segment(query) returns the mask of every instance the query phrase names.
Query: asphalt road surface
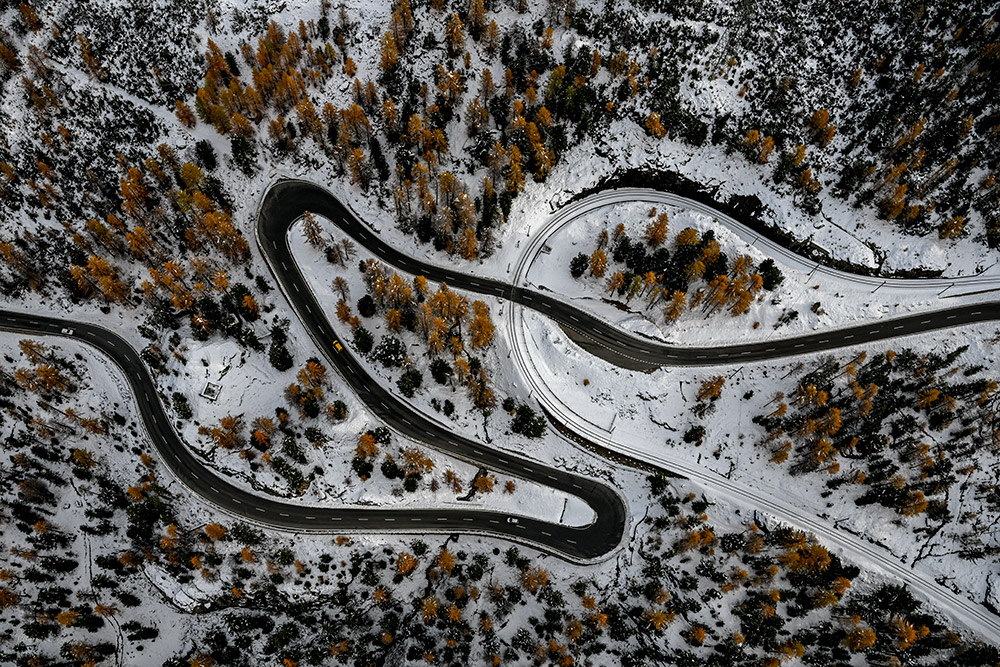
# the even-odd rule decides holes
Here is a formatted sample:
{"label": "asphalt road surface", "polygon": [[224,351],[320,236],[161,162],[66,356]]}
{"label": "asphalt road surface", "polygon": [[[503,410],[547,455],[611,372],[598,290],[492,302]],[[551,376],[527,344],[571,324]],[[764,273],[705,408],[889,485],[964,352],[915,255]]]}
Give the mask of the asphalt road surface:
{"label": "asphalt road surface", "polygon": [[[282,274],[288,274],[293,264],[285,240],[289,226],[306,210],[323,215],[381,259],[409,272],[447,283],[454,287],[509,299],[551,317],[585,348],[617,365],[649,371],[663,365],[718,365],[779,358],[822,351],[983,321],[1000,319],[1000,304],[986,303],[937,311],[776,341],[706,348],[674,347],[630,335],[543,292],[520,288],[485,278],[464,275],[414,259],[390,247],[358,220],[333,197],[317,186],[299,180],[277,183],[266,195],[258,225],[258,240],[274,267],[282,264]],[[867,559],[877,568],[906,582],[985,637],[997,637],[1000,631],[997,618],[979,605],[915,572],[911,572],[895,559],[854,536],[847,536],[813,517],[792,515],[792,525],[805,525],[851,554]],[[711,475],[688,466],[676,466],[679,470],[703,482]],[[778,518],[787,517],[787,507],[775,505],[773,510]],[[743,489],[729,489],[735,500],[744,496]],[[578,433],[573,434],[592,445],[597,441]],[[706,487],[715,488],[714,476]],[[297,292],[306,292],[301,281]],[[519,266],[516,276],[523,275]]]}
{"label": "asphalt road surface", "polygon": [[258,220],[258,240],[279,281],[295,279],[305,299],[305,286],[296,271],[284,237],[290,225],[306,211],[324,216],[380,259],[402,270],[448,284],[452,287],[511,300],[553,319],[579,344],[589,352],[621,367],[647,371],[663,366],[707,366],[774,359],[829,350],[907,335],[1000,318],[1000,302],[970,305],[896,318],[814,334],[756,343],[707,347],[676,347],[627,333],[599,318],[560,300],[560,295],[515,286],[488,278],[467,275],[413,258],[391,247],[320,186],[305,181],[287,180],[278,182],[266,193]]}
{"label": "asphalt road surface", "polygon": [[[334,343],[342,338],[316,301],[297,269],[287,241],[289,227],[307,210],[331,219],[367,248],[377,247],[384,258],[403,270],[426,274],[429,279],[448,280],[445,276],[432,275],[404,255],[397,253],[376,237],[334,198],[322,189],[303,182],[285,180],[268,192],[258,215],[257,241],[279,285],[314,342],[359,397],[386,424],[416,440],[490,470],[502,472],[560,490],[583,499],[597,515],[595,522],[585,527],[572,527],[523,518],[516,524],[506,523],[506,517],[487,512],[472,513],[462,510],[436,511],[435,523],[450,519],[466,530],[475,529],[509,536],[547,546],[548,550],[579,558],[597,558],[613,550],[622,540],[627,517],[624,502],[615,490],[599,482],[492,449],[476,441],[460,436],[413,408],[381,379],[372,378],[362,364],[344,346],[339,350]],[[384,510],[401,521],[409,521],[409,510]]]}
{"label": "asphalt road surface", "polygon": [[291,256],[287,242],[288,227],[307,210],[327,218],[378,257],[400,269],[465,290],[508,299],[553,318],[593,353],[623,366],[644,369],[665,365],[709,365],[776,358],[831,349],[1000,317],[1000,303],[970,306],[771,342],[708,348],[673,347],[632,336],[547,294],[480,277],[469,276],[411,258],[387,245],[329,193],[313,183],[292,180],[278,182],[266,194],[257,219],[257,241],[283,292],[323,354],[374,413],[399,432],[478,465],[558,489],[583,499],[596,512],[596,522],[584,527],[570,527],[520,516],[515,524],[510,515],[482,510],[382,509],[307,506],[259,496],[235,486],[205,467],[180,440],[163,410],[154,383],[136,351],[116,333],[96,325],[0,310],[0,328],[19,332],[71,336],[96,347],[113,359],[125,374],[151,438],[161,457],[180,481],[211,504],[253,521],[295,531],[350,532],[354,531],[485,533],[532,543],[549,552],[572,559],[596,559],[614,550],[622,541],[627,520],[625,503],[615,490],[604,484],[491,449],[481,443],[458,436],[414,409],[369,374],[345,346],[339,350],[333,343],[340,338],[310,293]]}
{"label": "asphalt road surface", "polygon": [[211,504],[252,521],[294,531],[332,532],[349,534],[353,531],[423,533],[486,533],[532,543],[554,554],[582,560],[600,557],[617,547],[624,533],[626,511],[622,499],[611,488],[591,480],[494,451],[478,443],[457,436],[431,422],[388,393],[344,351],[337,356],[337,366],[358,393],[378,415],[396,428],[430,445],[474,461],[494,471],[505,470],[518,477],[534,479],[548,486],[561,489],[586,500],[598,515],[595,522],[585,527],[571,527],[519,516],[516,523],[507,522],[510,515],[481,510],[431,509],[381,509],[305,506],[287,500],[265,498],[235,486],[204,465],[179,438],[164,411],[153,381],[137,352],[119,335],[101,326],[48,317],[0,310],[0,329],[32,335],[66,336],[85,342],[105,353],[121,368],[131,388],[144,423],[156,450],[178,480]]}

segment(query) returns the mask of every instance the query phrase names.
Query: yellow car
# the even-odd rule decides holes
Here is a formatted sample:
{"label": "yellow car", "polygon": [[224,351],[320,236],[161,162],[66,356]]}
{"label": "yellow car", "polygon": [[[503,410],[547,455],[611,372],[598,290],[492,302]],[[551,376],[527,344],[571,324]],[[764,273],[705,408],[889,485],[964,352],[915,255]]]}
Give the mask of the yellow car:
{"label": "yellow car", "polygon": [[332,343],[336,351],[338,351],[338,352],[343,350],[343,346],[339,343],[339,339],[334,339]]}

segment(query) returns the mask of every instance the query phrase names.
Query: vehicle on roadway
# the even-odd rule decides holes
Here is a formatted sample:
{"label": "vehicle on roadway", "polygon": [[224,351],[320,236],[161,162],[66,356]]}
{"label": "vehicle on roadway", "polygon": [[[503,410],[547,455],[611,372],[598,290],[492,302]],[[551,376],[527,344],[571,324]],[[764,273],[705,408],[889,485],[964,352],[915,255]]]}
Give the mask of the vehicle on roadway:
{"label": "vehicle on roadway", "polygon": [[74,331],[73,329],[69,328],[62,328],[60,333],[67,335],[73,335]]}
{"label": "vehicle on roadway", "polygon": [[343,350],[343,346],[339,343],[339,339],[334,339],[332,342],[333,347],[334,346],[335,350],[339,352]]}
{"label": "vehicle on roadway", "polygon": [[508,517],[506,521],[510,524],[518,524],[519,522],[518,518],[514,517]]}

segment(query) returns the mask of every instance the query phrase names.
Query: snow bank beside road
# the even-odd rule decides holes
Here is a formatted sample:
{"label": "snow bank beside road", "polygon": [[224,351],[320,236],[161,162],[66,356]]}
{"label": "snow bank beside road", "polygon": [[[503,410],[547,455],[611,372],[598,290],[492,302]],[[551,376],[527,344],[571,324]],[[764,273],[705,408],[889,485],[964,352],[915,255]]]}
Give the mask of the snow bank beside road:
{"label": "snow bank beside road", "polygon": [[[877,321],[881,319],[998,299],[1000,276],[991,270],[980,276],[952,279],[884,279],[850,274],[820,266],[765,239],[726,216],[687,199],[649,189],[629,188],[598,193],[555,212],[535,231],[518,265],[516,278],[528,287],[551,292],[632,334],[658,339],[674,345],[705,346],[765,341]],[[569,272],[570,259],[581,252],[589,255],[596,247],[601,230],[613,231],[618,222],[625,223],[628,236],[637,241],[649,219],[648,213],[653,206],[670,216],[671,235],[688,226],[702,233],[711,229],[730,260],[741,254],[750,255],[757,263],[773,257],[786,278],[777,289],[754,302],[746,315],[735,318],[723,310],[706,316],[701,308],[685,312],[675,324],[664,323],[661,304],[646,310],[643,298],[637,297],[627,304],[619,296],[610,297],[604,289],[604,280],[589,276],[589,272],[574,280]],[[797,315],[785,324],[778,321],[793,312]],[[608,275],[619,267],[610,262]]]}

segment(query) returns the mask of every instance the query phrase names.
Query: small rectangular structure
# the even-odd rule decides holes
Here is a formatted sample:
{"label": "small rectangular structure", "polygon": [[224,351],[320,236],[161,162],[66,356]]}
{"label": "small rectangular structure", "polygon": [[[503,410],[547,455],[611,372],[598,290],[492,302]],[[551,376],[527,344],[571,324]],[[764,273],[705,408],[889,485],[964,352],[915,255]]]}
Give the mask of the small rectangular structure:
{"label": "small rectangular structure", "polygon": [[221,385],[208,381],[199,395],[212,401],[216,401],[221,391]]}

